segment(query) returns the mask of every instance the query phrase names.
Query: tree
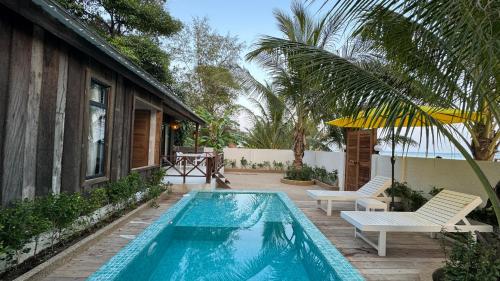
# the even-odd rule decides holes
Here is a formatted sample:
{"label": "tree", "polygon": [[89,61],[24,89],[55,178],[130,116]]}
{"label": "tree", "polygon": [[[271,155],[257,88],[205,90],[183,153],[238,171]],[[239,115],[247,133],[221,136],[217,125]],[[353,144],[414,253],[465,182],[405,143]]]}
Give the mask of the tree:
{"label": "tree", "polygon": [[[248,54],[246,59],[253,60],[257,60],[265,67],[269,70],[281,96],[285,98],[286,103],[293,109],[294,122],[293,139],[294,164],[297,168],[301,168],[303,163],[302,161],[306,147],[307,127],[308,123],[318,124],[311,120],[314,116],[315,107],[317,106],[314,97],[317,93],[317,86],[312,80],[308,79],[310,73],[299,65],[289,60],[288,54],[278,49],[265,47],[262,40],[257,43],[257,48]],[[304,44],[323,49],[329,46],[332,42],[338,30],[338,24],[337,19],[328,15],[323,15],[317,20],[307,11],[304,5],[298,2],[293,2],[291,7],[292,15],[288,15],[284,12],[279,10],[275,10],[274,14],[280,30],[287,41]]]}
{"label": "tree", "polygon": [[234,121],[234,117],[237,108],[228,108],[221,116],[212,114],[205,109],[200,107],[196,112],[200,117],[204,119],[207,124],[200,129],[200,144],[206,146],[214,148],[217,152],[230,144],[238,144],[241,138],[239,132],[238,123]]}
{"label": "tree", "polygon": [[160,40],[172,35],[181,30],[182,25],[179,21],[171,17],[164,7],[166,0],[56,0],[59,4],[88,25],[94,28],[99,34],[103,36],[122,53],[128,57],[133,61],[160,81],[166,83],[171,83],[172,79],[169,69],[169,55],[160,47]]}
{"label": "tree", "polygon": [[[500,6],[494,1],[479,5],[473,1],[373,1],[339,1],[330,11],[354,27],[354,33],[371,40],[376,51],[380,52],[386,65],[396,74],[403,84],[398,86],[388,83],[374,72],[363,68],[335,54],[314,46],[272,37],[263,38],[260,43],[263,48],[279,50],[288,55],[289,59],[303,66],[328,92],[322,96],[323,103],[338,103],[339,99],[343,101],[342,113],[348,117],[355,117],[363,111],[386,115],[386,127],[395,127],[406,136],[415,128],[411,125],[417,120],[427,126],[422,132],[428,141],[438,135],[448,138],[462,154],[478,177],[494,208],[496,216],[500,220],[500,202],[488,180],[469,150],[461,144],[460,140],[465,140],[465,135],[453,126],[445,125],[420,108],[420,105],[437,105],[460,110],[462,117],[471,120],[464,125],[471,128],[478,127],[480,132],[498,130],[500,118],[500,96],[498,92],[500,67],[500,49],[498,45],[500,19],[498,15]],[[491,146],[496,150],[499,141],[498,132],[487,136],[484,147]],[[401,118],[406,119],[409,128],[397,123]],[[481,113],[479,118],[473,117],[473,112]]]}
{"label": "tree", "polygon": [[272,84],[266,83],[262,84],[255,79],[247,72],[245,76],[244,84],[246,91],[250,96],[250,100],[258,112],[256,113],[248,109],[247,111],[252,119],[253,127],[247,131],[243,139],[244,147],[264,149],[289,149],[293,146],[292,137],[293,127],[291,123],[292,117],[290,112],[285,103],[284,99],[277,94]]}
{"label": "tree", "polygon": [[186,94],[186,102],[193,108],[203,107],[211,114],[223,114],[226,110],[234,105],[240,86],[237,77],[239,68],[238,65],[243,44],[239,42],[238,38],[230,35],[221,35],[210,26],[207,18],[194,18],[192,23],[188,25],[168,42],[167,47],[172,56],[174,63],[173,71],[179,84],[178,87],[183,89]]}

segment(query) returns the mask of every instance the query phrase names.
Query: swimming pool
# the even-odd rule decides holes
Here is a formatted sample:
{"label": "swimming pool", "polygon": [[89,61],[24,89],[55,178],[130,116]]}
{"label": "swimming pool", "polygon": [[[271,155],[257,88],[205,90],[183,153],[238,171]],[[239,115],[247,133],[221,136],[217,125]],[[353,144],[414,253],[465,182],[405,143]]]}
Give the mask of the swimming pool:
{"label": "swimming pool", "polygon": [[136,281],[157,280],[352,280],[364,280],[352,266],[295,205],[283,192],[252,192],[216,191],[214,192],[191,192],[184,197],[97,271],[87,280],[132,280]]}

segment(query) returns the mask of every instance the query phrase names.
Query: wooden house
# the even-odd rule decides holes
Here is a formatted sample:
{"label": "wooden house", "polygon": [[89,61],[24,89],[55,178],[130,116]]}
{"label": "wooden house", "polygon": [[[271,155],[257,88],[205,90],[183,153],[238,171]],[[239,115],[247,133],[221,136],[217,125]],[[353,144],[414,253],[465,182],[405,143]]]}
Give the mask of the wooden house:
{"label": "wooden house", "polygon": [[141,172],[147,171],[160,166],[160,156],[170,153],[172,133],[168,124],[175,120],[184,120],[203,125],[203,120],[176,98],[169,87],[161,84],[114,49],[102,38],[49,0],[0,0],[0,195],[3,206],[14,199],[31,198],[52,193],[84,191],[103,183],[123,177],[135,170]]}

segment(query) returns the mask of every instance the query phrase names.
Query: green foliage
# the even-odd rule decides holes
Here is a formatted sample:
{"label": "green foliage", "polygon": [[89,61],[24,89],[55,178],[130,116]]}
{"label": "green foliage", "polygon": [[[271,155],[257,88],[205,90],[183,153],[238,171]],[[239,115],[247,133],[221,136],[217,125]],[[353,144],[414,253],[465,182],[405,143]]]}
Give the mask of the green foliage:
{"label": "green foliage", "polygon": [[324,168],[314,167],[313,170],[313,179],[316,179],[322,182],[330,185],[334,185],[337,184],[338,177],[338,173],[337,170],[331,171],[333,172],[329,172]]}
{"label": "green foliage", "polygon": [[13,203],[9,208],[2,208],[0,212],[0,224],[2,227],[0,230],[0,242],[2,246],[2,252],[0,254],[4,253],[7,254],[7,260],[11,259],[13,255],[18,253],[22,250],[27,251],[30,249],[23,249],[25,244],[31,241],[32,237],[36,237],[50,228],[50,221],[42,215],[37,213],[31,201],[20,201]]}
{"label": "green foliage", "polygon": [[272,149],[290,149],[293,144],[293,126],[290,122],[292,115],[286,104],[284,99],[279,93],[276,85],[265,83],[263,84],[256,80],[248,71],[242,74],[243,86],[249,96],[249,98],[257,112],[246,108],[246,112],[250,115],[253,124],[252,128],[248,129],[243,138],[244,146],[249,148]]}
{"label": "green foliage", "polygon": [[303,168],[298,168],[294,165],[287,168],[285,175],[285,179],[308,181],[315,179],[327,184],[334,185],[337,181],[337,171],[328,172],[325,168],[321,167],[311,167],[305,164],[301,167]]}
{"label": "green foliage", "polygon": [[240,161],[241,166],[242,168],[246,168],[248,164],[248,160],[243,157],[242,157]]}
{"label": "green foliage", "polygon": [[445,188],[440,188],[433,186],[429,192],[429,196],[430,195],[433,197],[443,190]]}
{"label": "green foliage", "polygon": [[5,253],[7,262],[13,262],[12,258],[20,252],[26,252],[31,249],[24,247],[27,243],[35,241],[35,254],[38,243],[38,238],[40,234],[52,231],[52,246],[56,239],[64,239],[63,234],[72,228],[77,223],[86,223],[78,220],[83,216],[90,216],[98,209],[110,203],[115,205],[122,204],[129,207],[137,201],[136,194],[140,191],[148,191],[145,195],[145,199],[155,199],[169,187],[161,183],[165,174],[164,170],[153,171],[145,184],[139,173],[133,173],[115,182],[110,182],[104,187],[95,188],[83,196],[78,193],[63,193],[56,195],[49,195],[42,197],[38,197],[33,200],[28,200],[16,202],[5,208],[0,208],[0,255]]}
{"label": "green foliage", "polygon": [[285,177],[286,179],[303,181],[309,181],[313,179],[314,172],[313,168],[309,166],[304,164],[301,168],[297,168],[296,166],[289,166],[286,171],[285,173]]}
{"label": "green foliage", "polygon": [[497,239],[496,244],[487,243],[489,244],[487,245],[474,241],[470,232],[467,236],[465,243],[458,242],[454,244],[450,255],[447,259],[444,269],[445,273],[445,280],[450,281],[474,281],[472,280],[497,281],[500,277],[500,259],[497,255],[500,246]]}
{"label": "green foliage", "polygon": [[494,208],[488,207],[483,207],[485,208],[480,208],[476,209],[469,214],[468,216],[469,218],[486,224],[493,225],[499,225],[497,218],[493,209]]}
{"label": "green foliage", "polygon": [[174,81],[169,70],[170,59],[169,56],[154,39],[149,36],[133,35],[127,35],[125,36],[116,36],[109,39],[110,43],[114,45],[119,51],[143,69],[161,82],[170,84]]}
{"label": "green foliage", "polygon": [[103,36],[122,53],[161,82],[167,83],[171,83],[172,79],[169,70],[169,57],[166,52],[161,49],[160,41],[165,38],[172,35],[181,30],[182,25],[179,21],[171,17],[164,7],[166,0],[160,0],[153,1],[145,0],[113,0],[97,1],[75,0],[57,0],[58,3],[89,26],[93,27],[97,32]]}
{"label": "green foliage", "polygon": [[173,70],[176,79],[179,83],[178,88],[182,88],[185,93],[186,102],[193,108],[202,108],[211,114],[221,114],[234,106],[241,84],[237,81],[238,65],[241,59],[240,55],[243,45],[237,38],[230,35],[221,35],[211,27],[207,18],[194,18],[192,23],[188,25],[178,34],[171,39],[168,45],[168,49],[175,63]]}
{"label": "green foliage", "polygon": [[167,190],[169,185],[170,184],[165,184],[164,185],[163,180],[166,175],[166,170],[160,168],[152,172],[147,182],[147,186],[148,190],[147,197],[148,200],[152,200],[151,202],[151,206],[156,208],[159,206],[157,200],[161,194]]}
{"label": "green foliage", "polygon": [[82,215],[86,202],[82,196],[78,193],[68,194],[70,193],[62,193],[58,195],[49,195],[35,200],[35,207],[37,212],[43,217],[49,220],[53,228],[59,231],[72,225],[75,220]]}
{"label": "green foliage", "polygon": [[[317,142],[319,134],[317,126],[321,118],[325,117],[322,112],[326,108],[317,97],[320,92],[320,86],[311,74],[310,70],[303,67],[303,63],[297,63],[290,59],[290,55],[279,48],[273,48],[265,44],[264,40],[260,40],[253,51],[247,54],[247,60],[253,60],[258,62],[267,70],[273,78],[273,86],[288,108],[293,118],[289,121],[292,125],[292,134],[288,134],[292,137],[294,156],[294,164],[299,170],[303,163],[302,159],[309,142],[314,143],[315,148],[325,149],[321,142]],[[294,42],[291,44],[303,44],[321,49],[327,48],[339,34],[337,20],[328,13],[322,14],[317,18],[307,10],[306,5],[295,0],[291,6],[291,14],[275,9],[274,14],[283,38],[288,42]],[[332,109],[336,109],[336,106],[331,106],[328,112],[328,119],[332,116]],[[316,137],[307,138],[316,135]]]}
{"label": "green foliage", "polygon": [[393,195],[401,198],[400,207],[397,211],[415,211],[427,202],[427,199],[423,196],[421,191],[417,191],[413,190],[408,186],[406,182],[401,183],[396,181],[394,188],[389,188],[388,191],[389,196]]}
{"label": "green foliage", "polygon": [[211,113],[203,108],[198,108],[197,114],[206,121],[207,125],[200,129],[200,144],[205,146],[214,148],[217,152],[230,144],[237,144],[241,137],[239,133],[238,123],[234,119],[235,110],[227,110],[221,115]]}
{"label": "green foliage", "polygon": [[273,161],[273,167],[277,170],[283,170],[284,168],[284,164],[282,162],[278,162],[274,160]]}
{"label": "green foliage", "polygon": [[[420,1],[414,0],[402,1],[355,0],[351,1],[336,1],[329,10],[331,15],[337,18],[342,25],[353,31],[347,38],[359,51],[345,56],[341,50],[330,51],[306,42],[267,36],[259,41],[260,50],[274,50],[286,56],[292,64],[301,66],[321,89],[314,97],[324,108],[336,108],[343,116],[356,118],[361,111],[370,112],[376,116],[388,116],[383,123],[386,128],[395,127],[398,135],[409,136],[417,125],[422,127],[421,136],[428,145],[443,137],[449,140],[462,154],[480,181],[483,189],[490,199],[498,221],[500,221],[500,202],[484,172],[475,160],[491,160],[500,143],[500,107],[499,74],[500,49],[498,45],[499,30],[498,1],[490,1],[480,6],[474,1]],[[422,109],[422,105],[456,109],[459,116],[467,120],[463,132],[452,126],[448,126]],[[470,137],[470,144],[462,142]],[[479,112],[480,119],[475,117],[475,112]],[[406,122],[397,122],[403,118]]]}

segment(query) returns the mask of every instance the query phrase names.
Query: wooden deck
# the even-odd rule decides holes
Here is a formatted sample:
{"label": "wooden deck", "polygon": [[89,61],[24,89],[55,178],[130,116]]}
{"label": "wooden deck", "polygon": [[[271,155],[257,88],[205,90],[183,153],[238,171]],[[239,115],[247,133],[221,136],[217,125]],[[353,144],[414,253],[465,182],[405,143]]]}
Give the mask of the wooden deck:
{"label": "wooden deck", "polygon": [[[431,273],[443,264],[444,256],[440,239],[431,239],[429,235],[410,233],[389,233],[387,237],[387,257],[379,257],[375,250],[359,239],[355,239],[353,235],[354,231],[353,227],[340,218],[339,210],[352,208],[352,204],[336,205],[332,217],[327,217],[323,211],[317,209],[315,203],[307,197],[305,190],[312,187],[289,186],[279,183],[280,174],[253,174],[235,173],[226,175],[234,189],[269,190],[284,191],[330,240],[368,280],[431,280]],[[158,209],[148,209],[131,218],[125,225],[104,238],[93,246],[50,274],[45,280],[61,281],[78,280],[83,280],[96,270],[153,221],[179,199],[181,195],[173,195],[166,200],[162,200]],[[313,186],[316,190],[321,187]]]}

